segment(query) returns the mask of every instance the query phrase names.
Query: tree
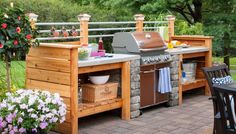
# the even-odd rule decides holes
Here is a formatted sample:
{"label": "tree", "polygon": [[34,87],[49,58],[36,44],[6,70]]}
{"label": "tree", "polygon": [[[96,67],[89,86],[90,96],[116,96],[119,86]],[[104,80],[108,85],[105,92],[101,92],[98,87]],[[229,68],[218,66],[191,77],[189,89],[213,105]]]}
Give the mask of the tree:
{"label": "tree", "polygon": [[208,10],[210,11],[204,14],[204,22],[203,22],[206,28],[205,32],[216,37],[214,40],[215,42],[213,47],[217,48],[218,50],[215,54],[224,52],[224,61],[228,66],[229,64],[229,55],[230,57],[229,51],[231,47],[236,47],[235,43],[236,39],[236,32],[235,34],[236,28],[236,0],[213,0],[209,2],[208,8],[212,10]]}
{"label": "tree", "polygon": [[11,91],[11,87],[10,70],[11,61],[16,58],[16,60],[20,58],[28,52],[30,47],[38,45],[38,44],[37,40],[33,41],[32,39],[35,38],[36,33],[36,29],[32,28],[28,18],[25,14],[20,8],[15,7],[11,7],[9,8],[0,8],[0,26],[1,24],[0,33],[0,59],[1,59],[5,62],[6,66],[6,75],[7,87],[8,91]]}
{"label": "tree", "polygon": [[127,0],[84,0],[80,3],[84,3],[89,4],[92,2],[97,4],[95,5],[108,6],[114,7],[118,8],[117,7],[121,8],[124,7],[123,5],[128,8],[132,10],[133,13],[139,13],[154,14],[158,14],[162,12],[165,12],[169,11],[175,14],[177,13],[183,16],[185,20],[187,20],[189,24],[193,24],[198,22],[202,22],[203,2],[202,0],[137,0],[133,1]]}

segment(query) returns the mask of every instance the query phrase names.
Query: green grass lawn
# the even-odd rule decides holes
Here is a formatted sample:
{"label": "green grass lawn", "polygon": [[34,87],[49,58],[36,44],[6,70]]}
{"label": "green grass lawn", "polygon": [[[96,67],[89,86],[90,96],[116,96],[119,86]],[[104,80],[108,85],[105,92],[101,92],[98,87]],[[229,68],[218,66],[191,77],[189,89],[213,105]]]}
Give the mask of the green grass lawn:
{"label": "green grass lawn", "polygon": [[[11,62],[11,76],[12,84],[15,88],[19,89],[17,88],[24,88],[25,86],[25,61],[15,61]],[[2,82],[7,82],[5,81],[6,71],[4,61],[3,63],[1,60],[0,65],[0,77]]]}
{"label": "green grass lawn", "polygon": [[[230,68],[229,66],[230,70],[233,70],[235,70],[235,72],[233,71],[232,72],[231,74],[234,80],[236,80],[236,62],[236,57],[231,57],[230,60]],[[219,57],[213,57],[213,62],[222,63],[223,63],[223,58]]]}

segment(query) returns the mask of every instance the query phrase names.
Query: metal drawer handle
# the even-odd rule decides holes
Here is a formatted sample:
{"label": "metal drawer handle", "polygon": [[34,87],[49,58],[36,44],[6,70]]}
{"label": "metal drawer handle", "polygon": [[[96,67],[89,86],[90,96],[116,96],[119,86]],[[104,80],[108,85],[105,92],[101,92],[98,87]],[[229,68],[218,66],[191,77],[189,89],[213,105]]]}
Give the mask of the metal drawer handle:
{"label": "metal drawer handle", "polygon": [[154,70],[151,70],[147,71],[143,71],[143,73],[152,73],[156,71]]}

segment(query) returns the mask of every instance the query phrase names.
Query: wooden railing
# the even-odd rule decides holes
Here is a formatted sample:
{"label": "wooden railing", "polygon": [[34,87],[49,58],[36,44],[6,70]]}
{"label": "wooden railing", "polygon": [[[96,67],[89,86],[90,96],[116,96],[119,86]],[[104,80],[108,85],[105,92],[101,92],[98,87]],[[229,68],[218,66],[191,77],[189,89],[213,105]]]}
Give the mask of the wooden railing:
{"label": "wooden railing", "polygon": [[[57,27],[66,27],[73,26],[80,27],[75,29],[79,34],[77,35],[79,36],[61,36],[55,37],[48,35],[39,37],[38,40],[42,41],[55,40],[56,40],[79,39],[81,44],[88,44],[89,40],[89,38],[108,37],[113,37],[114,33],[117,32],[124,31],[128,32],[139,31],[148,31],[153,30],[157,31],[160,27],[168,27],[168,37],[167,41],[169,41],[170,37],[174,35],[174,25],[175,17],[171,15],[170,15],[166,17],[166,21],[144,21],[145,16],[142,14],[138,14],[134,15],[134,21],[111,22],[89,22],[91,16],[87,14],[82,14],[78,16],[78,21],[80,22],[37,22],[37,18],[38,16],[32,13],[31,14],[30,18],[32,25],[34,25],[38,27],[40,35],[51,34],[51,30],[49,29],[44,29],[42,28]],[[72,30],[70,29],[66,29],[66,32],[70,32]],[[92,32],[101,32],[98,34],[92,34]],[[105,32],[110,34],[99,34]],[[56,30],[57,32],[61,32],[61,30]],[[88,28],[91,27],[93,28]]]}

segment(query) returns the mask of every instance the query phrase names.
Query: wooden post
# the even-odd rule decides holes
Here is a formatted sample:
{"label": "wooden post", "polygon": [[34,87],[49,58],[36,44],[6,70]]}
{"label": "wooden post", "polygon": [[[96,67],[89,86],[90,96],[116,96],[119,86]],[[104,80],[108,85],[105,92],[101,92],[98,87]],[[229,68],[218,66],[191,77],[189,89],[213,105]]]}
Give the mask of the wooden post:
{"label": "wooden post", "polygon": [[143,30],[143,23],[145,16],[142,14],[137,14],[133,16],[135,17],[134,18],[136,22],[136,31],[138,32],[142,32]]}
{"label": "wooden post", "polygon": [[[210,39],[206,39],[205,42],[206,47],[210,48],[208,49],[210,50],[206,53],[205,60],[205,67],[212,67],[212,38],[208,38]],[[205,93],[205,95],[209,96],[210,94],[210,88],[206,80]]]}
{"label": "wooden post", "polygon": [[80,39],[80,43],[83,44],[88,44],[88,21],[89,21],[91,16],[87,14],[80,14],[79,16],[78,14],[78,19],[80,22],[80,36],[82,36]]}
{"label": "wooden post", "polygon": [[179,89],[178,90],[179,104],[180,106],[182,103],[183,96],[182,87],[182,70],[183,56],[181,53],[179,56],[178,54],[179,58],[179,62],[178,65],[179,63],[178,70],[178,76],[179,74],[178,79],[179,79],[178,84]]}
{"label": "wooden post", "polygon": [[123,101],[122,104],[122,119],[125,120],[130,120],[130,62],[124,62],[123,64],[122,62],[122,66],[121,71],[122,69],[121,77],[123,78],[121,78],[122,96]]}
{"label": "wooden post", "polygon": [[70,76],[71,82],[70,80],[71,87],[70,85],[71,101],[70,103],[71,107],[71,119],[72,123],[71,121],[72,134],[78,134],[78,49],[76,48],[74,48],[69,51],[71,51],[70,54],[71,61],[70,62],[71,65],[70,66],[71,73]]}
{"label": "wooden post", "polygon": [[174,36],[174,28],[175,16],[171,15],[168,15],[166,18],[168,22],[168,31],[169,43],[171,41],[171,37]]}

